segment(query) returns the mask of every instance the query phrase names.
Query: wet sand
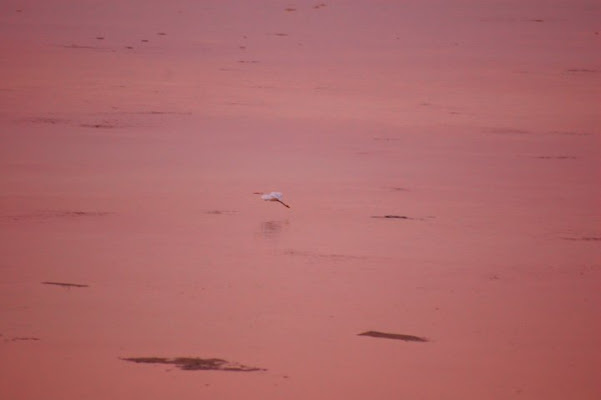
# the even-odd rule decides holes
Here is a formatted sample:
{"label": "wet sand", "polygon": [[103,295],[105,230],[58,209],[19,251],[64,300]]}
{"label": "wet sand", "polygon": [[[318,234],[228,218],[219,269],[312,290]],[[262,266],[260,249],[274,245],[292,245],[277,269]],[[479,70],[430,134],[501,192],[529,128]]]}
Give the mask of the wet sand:
{"label": "wet sand", "polygon": [[[0,6],[0,372],[0,397],[17,400],[46,398],[85,399],[367,399],[371,398],[598,400],[601,338],[601,151],[599,106],[601,75],[601,7],[591,1],[442,2],[366,2],[125,1],[115,5],[86,2],[8,1]],[[262,200],[254,192],[282,191],[290,209]]]}

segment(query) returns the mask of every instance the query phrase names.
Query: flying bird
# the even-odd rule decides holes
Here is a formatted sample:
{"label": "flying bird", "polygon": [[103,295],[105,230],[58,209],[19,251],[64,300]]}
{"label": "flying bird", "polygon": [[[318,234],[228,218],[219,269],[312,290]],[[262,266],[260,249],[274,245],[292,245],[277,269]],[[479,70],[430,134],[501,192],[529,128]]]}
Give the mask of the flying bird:
{"label": "flying bird", "polygon": [[285,207],[289,208],[291,207],[282,201],[283,194],[280,192],[263,193],[261,192],[254,192],[254,194],[260,194],[262,199],[266,201],[271,201],[278,202],[285,206]]}

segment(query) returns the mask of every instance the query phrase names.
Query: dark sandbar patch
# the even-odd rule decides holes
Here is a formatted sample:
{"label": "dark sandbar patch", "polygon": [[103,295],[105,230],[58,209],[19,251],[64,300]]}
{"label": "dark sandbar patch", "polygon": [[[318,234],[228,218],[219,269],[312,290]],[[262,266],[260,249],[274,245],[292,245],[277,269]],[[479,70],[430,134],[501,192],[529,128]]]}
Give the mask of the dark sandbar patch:
{"label": "dark sandbar patch", "polygon": [[75,49],[98,49],[100,48],[96,46],[80,45],[74,44],[70,44],[68,45],[61,45],[61,47]]}
{"label": "dark sandbar patch", "polygon": [[171,111],[152,110],[149,110],[145,111],[140,111],[124,112],[120,112],[120,114],[139,115],[158,115],[156,116],[163,115],[189,115],[193,114],[191,112]]}
{"label": "dark sandbar patch", "polygon": [[407,220],[414,219],[407,216],[395,215],[385,215],[381,216],[371,216],[371,218],[377,218],[394,219],[403,219]]}
{"label": "dark sandbar patch", "polygon": [[549,159],[562,160],[573,159],[577,159],[577,157],[573,156],[538,156],[535,158],[540,159]]}
{"label": "dark sandbar patch", "polygon": [[575,241],[601,241],[601,236],[584,236],[582,237],[563,237],[562,239],[566,240]]}
{"label": "dark sandbar patch", "polygon": [[43,221],[55,218],[68,219],[91,217],[100,217],[112,214],[108,212],[88,211],[40,211],[26,214],[14,215],[0,216],[0,220],[4,219],[17,222],[24,221]]}
{"label": "dark sandbar patch", "polygon": [[565,131],[550,131],[552,132],[547,132],[548,134],[555,135],[574,136],[589,136],[593,134],[589,132],[585,132]]}
{"label": "dark sandbar patch", "polygon": [[209,210],[211,211],[207,211],[204,213],[211,215],[232,215],[237,213],[239,211],[229,210]]}
{"label": "dark sandbar patch", "polygon": [[174,365],[180,369],[188,371],[199,370],[211,370],[224,371],[245,372],[266,371],[265,369],[247,366],[241,364],[229,362],[225,360],[216,358],[211,358],[207,359],[187,357],[168,358],[158,357],[130,357],[128,358],[121,358],[122,360],[136,363],[159,364],[165,364]]}
{"label": "dark sandbar patch", "polygon": [[43,281],[42,284],[49,285],[53,285],[70,288],[73,287],[81,288],[88,287],[90,286],[86,284],[68,283],[62,282],[44,281]]}
{"label": "dark sandbar patch", "polygon": [[53,117],[35,117],[23,118],[16,121],[27,123],[42,124],[47,124],[54,125],[58,124],[75,125],[86,128],[107,129],[126,127],[118,121],[114,120],[105,119],[88,122],[81,122],[73,120],[61,118]]}
{"label": "dark sandbar patch", "polygon": [[108,122],[102,122],[100,123],[82,123],[78,125],[81,127],[87,128],[104,129],[113,129],[118,127],[118,125],[114,123]]}
{"label": "dark sandbar patch", "polygon": [[69,121],[67,121],[62,119],[49,117],[33,117],[31,118],[25,119],[24,122],[29,122],[39,124],[50,124],[55,125],[53,124],[65,123]]}
{"label": "dark sandbar patch", "polygon": [[367,336],[371,337],[388,339],[405,341],[416,342],[428,342],[429,340],[425,338],[411,335],[401,334],[390,333],[386,333],[375,331],[369,331],[358,334],[358,336]]}
{"label": "dark sandbar patch", "polygon": [[493,134],[506,135],[520,135],[531,134],[532,132],[525,130],[514,128],[492,128],[487,131]]}
{"label": "dark sandbar patch", "polygon": [[254,106],[261,105],[258,103],[242,102],[230,101],[226,101],[228,102],[223,102],[222,104],[230,106]]}
{"label": "dark sandbar patch", "polygon": [[82,211],[65,211],[61,212],[57,212],[56,215],[57,216],[70,217],[68,216],[76,217],[80,217],[89,216],[93,217],[100,216],[105,216],[109,214],[108,212],[102,212]]}
{"label": "dark sandbar patch", "polygon": [[596,73],[600,71],[596,69],[578,68],[570,68],[572,69],[567,69],[566,72],[571,73]]}
{"label": "dark sandbar patch", "polygon": [[66,44],[56,45],[59,47],[67,49],[78,50],[87,50],[105,52],[114,52],[117,50],[107,47],[102,46],[98,46],[82,45],[73,43],[71,44]]}
{"label": "dark sandbar patch", "polygon": [[289,249],[282,253],[286,255],[303,257],[323,259],[336,262],[337,261],[365,260],[368,257],[351,255],[339,254],[332,254],[312,252],[297,250]]}
{"label": "dark sandbar patch", "polygon": [[9,340],[15,342],[18,341],[39,341],[42,339],[35,337],[14,337]]}

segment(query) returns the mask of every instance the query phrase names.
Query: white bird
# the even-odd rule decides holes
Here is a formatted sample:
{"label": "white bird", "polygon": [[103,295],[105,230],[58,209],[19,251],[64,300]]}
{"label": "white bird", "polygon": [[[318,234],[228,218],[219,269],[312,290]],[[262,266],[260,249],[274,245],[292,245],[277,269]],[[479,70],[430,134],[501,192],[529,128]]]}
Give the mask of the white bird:
{"label": "white bird", "polygon": [[262,199],[266,201],[271,201],[278,202],[285,206],[285,207],[289,208],[291,207],[282,201],[283,194],[280,192],[263,193],[261,192],[254,192],[254,194],[260,194]]}

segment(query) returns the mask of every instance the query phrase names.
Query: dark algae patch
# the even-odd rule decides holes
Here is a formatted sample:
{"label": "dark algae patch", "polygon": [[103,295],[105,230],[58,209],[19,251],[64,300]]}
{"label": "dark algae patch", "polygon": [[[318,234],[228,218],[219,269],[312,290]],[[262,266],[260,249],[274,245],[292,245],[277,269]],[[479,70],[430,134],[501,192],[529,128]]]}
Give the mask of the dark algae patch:
{"label": "dark algae patch", "polygon": [[40,283],[47,285],[53,285],[65,287],[69,288],[74,287],[80,288],[89,287],[89,285],[85,284],[70,283],[58,282],[45,281]]}
{"label": "dark algae patch", "polygon": [[202,359],[204,358],[184,357],[171,358],[157,357],[130,357],[128,358],[121,358],[122,360],[136,363],[157,364],[163,364],[174,365],[180,369],[188,371],[202,370],[232,371],[237,372],[246,372],[265,371],[265,369],[229,362],[225,360],[216,358]]}
{"label": "dark algae patch", "polygon": [[371,337],[389,339],[406,341],[413,342],[428,342],[429,340],[425,338],[411,335],[391,333],[387,333],[375,331],[367,331],[357,335],[362,336],[367,336]]}

